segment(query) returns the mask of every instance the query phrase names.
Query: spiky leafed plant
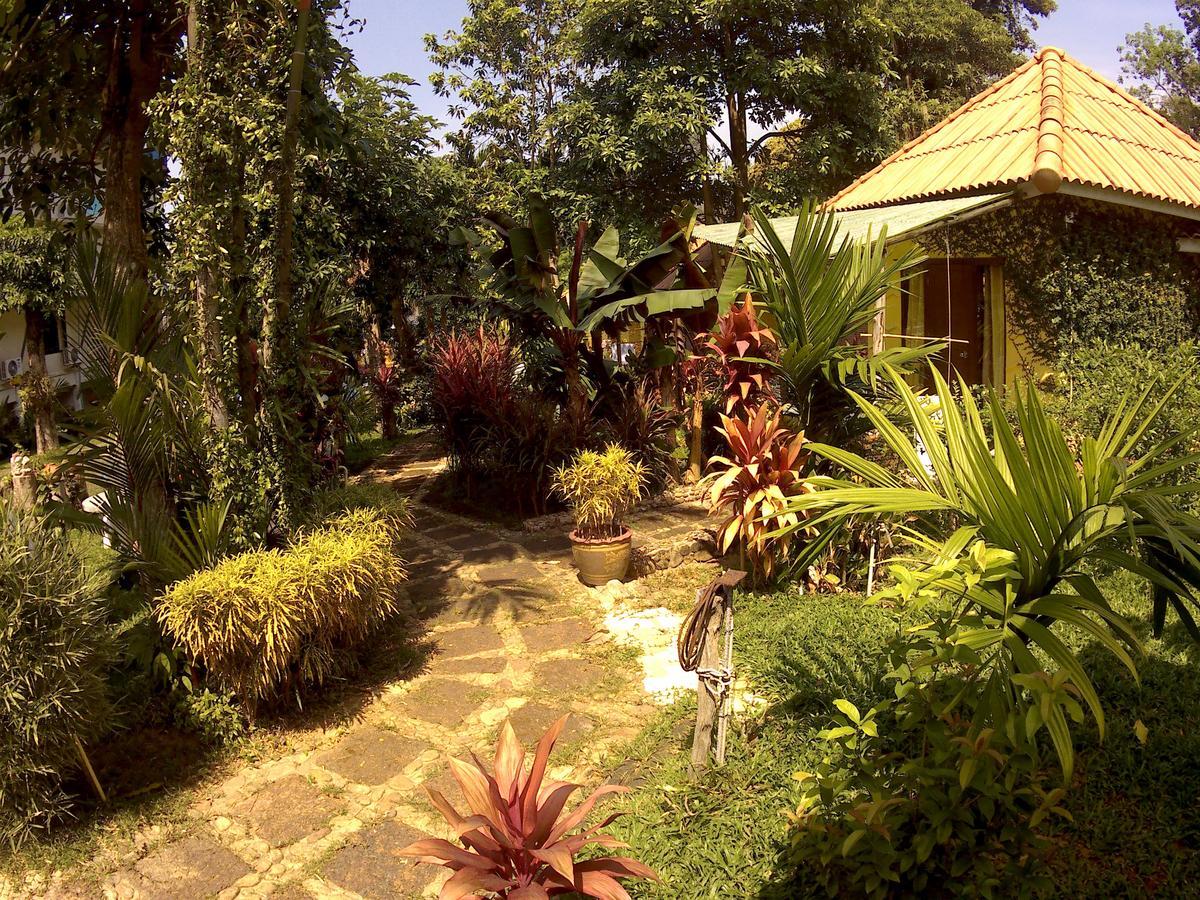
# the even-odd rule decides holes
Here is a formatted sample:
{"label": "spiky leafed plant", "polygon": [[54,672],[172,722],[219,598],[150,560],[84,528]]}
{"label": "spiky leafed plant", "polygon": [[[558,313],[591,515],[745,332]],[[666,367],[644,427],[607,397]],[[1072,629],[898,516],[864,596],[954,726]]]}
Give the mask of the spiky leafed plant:
{"label": "spiky leafed plant", "polygon": [[508,721],[503,725],[491,774],[476,757],[471,765],[451,757],[450,770],[465,797],[469,814],[463,817],[438,791],[427,788],[431,800],[457,834],[463,846],[432,837],[417,841],[399,852],[403,855],[452,869],[455,873],[442,887],[439,900],[462,900],[490,895],[511,900],[538,900],[570,893],[603,900],[630,900],[620,881],[632,878],[658,879],[652,870],[632,858],[600,856],[576,862],[576,856],[588,845],[614,849],[627,846],[601,831],[620,814],[611,815],[597,824],[576,833],[602,795],[629,790],[618,785],[605,785],[593,793],[570,814],[562,817],[566,802],[580,786],[564,782],[544,780],[550,754],[568,718],[564,716],[552,725],[539,742],[528,772],[525,768],[525,751]]}
{"label": "spiky leafed plant", "polygon": [[588,540],[604,540],[617,537],[622,533],[624,516],[631,510],[644,492],[646,480],[645,466],[636,460],[628,450],[616,444],[611,444],[602,452],[583,450],[567,465],[560,466],[554,473],[554,490],[573,507],[579,535]]}
{"label": "spiky leafed plant", "polygon": [[[220,531],[191,526],[223,524],[227,506],[196,502],[206,483],[203,406],[193,356],[182,329],[177,327],[164,301],[150,290],[144,279],[132,277],[92,240],[78,240],[67,286],[79,320],[78,346],[86,388],[96,400],[82,412],[86,433],[66,453],[67,464],[97,490],[97,504],[106,529],[115,536],[115,548],[137,565],[140,575],[160,586],[192,571],[190,559],[208,557],[219,551]],[[195,509],[193,518],[176,514],[182,500]],[[90,522],[99,528],[100,518]]]}
{"label": "spiky leafed plant", "polygon": [[751,295],[745,293],[720,319],[704,345],[713,356],[723,378],[724,411],[727,416],[734,416],[746,409],[774,399],[770,381],[773,369],[768,361],[774,358],[778,351],[776,339],[771,330],[759,323]]}
{"label": "spiky leafed plant", "polygon": [[477,433],[488,424],[488,416],[510,407],[515,390],[517,356],[511,341],[503,330],[489,331],[481,325],[477,330],[450,333],[432,348],[430,358],[433,374],[433,396],[447,448],[454,463],[468,473],[478,469],[483,461],[479,458]]}
{"label": "spiky leafed plant", "polygon": [[790,500],[794,513],[820,513],[817,523],[858,515],[903,516],[921,558],[915,577],[900,571],[902,587],[942,596],[957,610],[950,645],[957,648],[955,660],[978,667],[972,682],[991,699],[977,706],[991,718],[978,727],[1004,727],[999,714],[1029,708],[1032,730],[1047,727],[1068,775],[1073,757],[1067,719],[1083,716],[1076,696],[1090,709],[1103,735],[1104,709],[1081,659],[1059,635],[1066,628],[1096,641],[1137,675],[1127,646],[1138,648],[1131,626],[1110,607],[1094,575],[1097,563],[1126,570],[1155,586],[1161,614],[1172,603],[1189,629],[1196,632],[1190,609],[1200,578],[1200,521],[1175,504],[1177,498],[1200,492],[1199,484],[1172,484],[1173,478],[1197,457],[1169,458],[1170,450],[1189,437],[1186,433],[1140,453],[1135,449],[1175,391],[1169,389],[1156,404],[1148,401],[1150,390],[1122,402],[1097,435],[1083,439],[1077,453],[1071,450],[1058,424],[1044,411],[1033,387],[1017,391],[1012,399],[1018,428],[1011,426],[994,392],[989,393],[990,430],[964,380],[953,390],[934,368],[932,375],[939,403],[922,398],[895,370],[886,374],[910,421],[900,428],[878,407],[856,395],[855,402],[899,459],[903,469],[896,473],[856,454],[830,445],[810,444],[811,449],[854,476],[813,478],[814,492]]}
{"label": "spiky leafed plant", "polygon": [[910,254],[889,258],[885,233],[856,242],[840,232],[835,216],[808,202],[800,209],[792,236],[779,232],[764,211],[755,209],[753,238],[745,241],[739,251],[746,263],[748,283],[763,320],[772,330],[780,348],[774,390],[789,414],[798,417],[806,433],[838,442],[855,431],[856,411],[848,392],[871,394],[888,382],[881,377],[886,367],[904,370],[936,351],[940,345],[889,348],[870,355],[860,338],[877,312],[879,298],[899,282],[903,270],[915,262]]}
{"label": "spiky leafed plant", "polygon": [[744,551],[757,580],[770,579],[790,551],[793,539],[802,526],[805,516],[789,507],[789,499],[808,490],[802,474],[807,454],[804,434],[794,434],[781,425],[781,413],[765,404],[746,410],[741,417],[721,416],[722,426],[719,430],[725,437],[729,446],[729,456],[715,456],[709,463],[715,470],[706,480],[711,508],[728,513],[718,532],[718,547],[723,554],[736,545]]}

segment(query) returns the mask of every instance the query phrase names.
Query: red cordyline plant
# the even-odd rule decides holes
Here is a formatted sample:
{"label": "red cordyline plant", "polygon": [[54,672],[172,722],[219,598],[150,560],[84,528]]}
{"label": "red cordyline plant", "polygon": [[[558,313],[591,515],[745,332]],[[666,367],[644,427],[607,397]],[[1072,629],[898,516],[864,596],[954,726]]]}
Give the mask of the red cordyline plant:
{"label": "red cordyline plant", "polygon": [[396,407],[402,398],[403,374],[400,368],[394,363],[385,361],[368,368],[366,374],[366,382],[379,406],[382,432],[384,438],[393,438],[397,436]]}
{"label": "red cordyline plant", "polygon": [[515,351],[505,332],[489,332],[481,325],[477,331],[453,332],[433,346],[430,356],[433,379],[433,399],[442,419],[440,423],[451,458],[469,472],[480,462],[476,459],[477,431],[489,423],[490,417],[510,408],[514,397],[517,360]]}
{"label": "red cordyline plant", "polygon": [[721,316],[705,345],[714,356],[724,379],[725,415],[734,415],[774,397],[769,380],[773,370],[767,363],[753,361],[771,359],[777,350],[777,342],[770,329],[758,323],[754,304],[749,294],[745,294],[741,299],[733,304],[725,315]]}
{"label": "red cordyline plant", "polygon": [[611,848],[628,846],[601,832],[618,814],[575,834],[569,834],[583,823],[601,795],[629,790],[617,785],[602,786],[566,817],[560,819],[567,800],[579,785],[544,780],[549,756],[568,717],[564,716],[552,725],[539,742],[529,771],[524,771],[525,750],[506,721],[497,744],[493,775],[473,756],[474,765],[450,758],[451,773],[461,788],[471,814],[463,817],[451,806],[440,792],[426,788],[432,801],[458,835],[463,847],[442,839],[424,838],[401,850],[399,854],[452,869],[456,873],[443,885],[438,900],[477,900],[491,896],[513,900],[533,900],[574,893],[601,900],[631,900],[619,880],[631,878],[658,879],[654,872],[642,863],[627,857],[598,857],[576,863],[575,856],[588,844]]}
{"label": "red cordyline plant", "polygon": [[[728,515],[718,531],[718,547],[723,554],[739,542],[757,581],[772,578],[780,561],[786,558],[794,536],[802,536],[801,515],[789,509],[788,498],[811,490],[801,476],[807,455],[804,433],[794,434],[780,424],[781,412],[771,412],[768,404],[764,403],[736,417],[721,415],[722,427],[718,429],[725,437],[729,447],[729,456],[714,456],[709,465],[716,470],[706,479],[709,489],[709,502],[714,510],[725,511]],[[788,533],[777,536],[771,535],[786,526]]]}

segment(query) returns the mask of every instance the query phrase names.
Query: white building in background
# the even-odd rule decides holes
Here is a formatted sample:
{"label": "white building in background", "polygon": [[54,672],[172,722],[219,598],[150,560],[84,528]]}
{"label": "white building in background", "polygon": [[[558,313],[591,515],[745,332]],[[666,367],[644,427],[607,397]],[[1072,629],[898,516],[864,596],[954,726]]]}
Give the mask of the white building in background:
{"label": "white building in background", "polygon": [[[72,330],[72,317],[69,310],[67,316],[57,318],[54,328],[48,328],[45,335],[47,374],[55,383],[60,402],[69,409],[81,409],[84,401],[81,389],[83,379],[72,338],[78,336],[78,329]],[[0,419],[6,419],[10,413],[16,412],[19,399],[13,379],[26,370],[24,339],[25,335],[25,316],[19,309],[0,313]]]}

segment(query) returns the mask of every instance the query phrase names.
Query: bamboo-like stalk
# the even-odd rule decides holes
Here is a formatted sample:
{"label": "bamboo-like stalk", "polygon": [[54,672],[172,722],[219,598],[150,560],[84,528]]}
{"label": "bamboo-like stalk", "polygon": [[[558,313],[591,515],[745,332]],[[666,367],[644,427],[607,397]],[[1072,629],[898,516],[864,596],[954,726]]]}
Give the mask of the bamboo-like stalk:
{"label": "bamboo-like stalk", "polygon": [[73,736],[74,743],[80,762],[89,781],[93,789],[102,803],[108,803],[108,798],[98,778],[82,744],[77,736]]}

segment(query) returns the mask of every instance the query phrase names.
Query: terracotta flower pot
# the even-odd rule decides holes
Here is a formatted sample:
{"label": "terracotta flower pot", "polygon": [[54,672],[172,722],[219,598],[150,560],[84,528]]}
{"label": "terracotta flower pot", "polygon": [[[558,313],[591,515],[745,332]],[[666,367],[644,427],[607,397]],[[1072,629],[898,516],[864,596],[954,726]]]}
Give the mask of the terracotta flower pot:
{"label": "terracotta flower pot", "polygon": [[629,568],[632,552],[631,540],[633,531],[623,525],[622,532],[618,537],[601,539],[587,539],[580,536],[577,531],[572,531],[569,536],[572,543],[573,558],[583,582],[592,586],[602,585],[614,579],[623,579]]}

